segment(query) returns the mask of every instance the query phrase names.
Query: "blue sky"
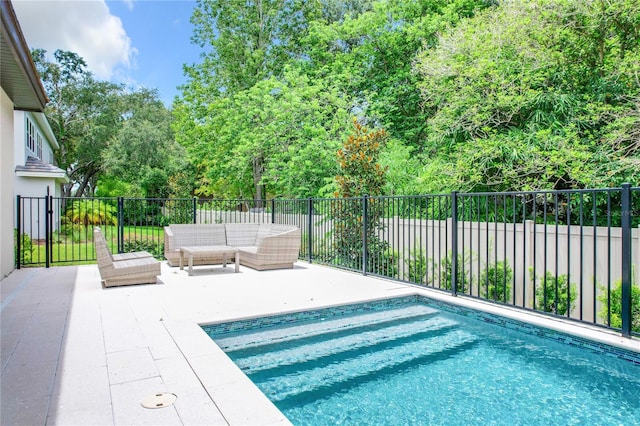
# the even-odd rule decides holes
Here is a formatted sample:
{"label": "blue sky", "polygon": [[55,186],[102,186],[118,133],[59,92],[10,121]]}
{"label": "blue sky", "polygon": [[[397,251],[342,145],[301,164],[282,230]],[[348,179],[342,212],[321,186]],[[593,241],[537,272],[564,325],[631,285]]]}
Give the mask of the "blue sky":
{"label": "blue sky", "polygon": [[160,98],[170,107],[174,97],[180,93],[176,87],[186,81],[183,72],[183,64],[199,63],[200,48],[191,43],[190,39],[193,33],[190,17],[196,4],[194,0],[74,0],[70,1],[56,0],[12,0],[20,24],[30,48],[44,48],[50,55],[57,49],[73,51],[83,57],[96,78],[126,84],[131,87],[158,88]]}

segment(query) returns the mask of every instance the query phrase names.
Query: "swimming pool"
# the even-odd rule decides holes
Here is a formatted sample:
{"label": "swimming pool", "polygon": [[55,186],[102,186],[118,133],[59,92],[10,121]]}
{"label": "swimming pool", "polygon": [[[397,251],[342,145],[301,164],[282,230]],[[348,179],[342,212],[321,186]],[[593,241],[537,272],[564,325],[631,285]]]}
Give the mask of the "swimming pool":
{"label": "swimming pool", "polygon": [[312,311],[204,326],[206,332],[294,424],[625,424],[640,424],[640,354],[590,342],[518,322],[416,296],[412,296]]}

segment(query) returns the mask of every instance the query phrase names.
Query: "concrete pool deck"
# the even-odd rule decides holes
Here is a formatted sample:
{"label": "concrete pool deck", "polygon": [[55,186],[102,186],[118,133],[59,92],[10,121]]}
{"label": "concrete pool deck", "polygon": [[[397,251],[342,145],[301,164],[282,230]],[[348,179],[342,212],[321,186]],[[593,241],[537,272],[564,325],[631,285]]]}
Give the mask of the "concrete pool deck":
{"label": "concrete pool deck", "polygon": [[[1,335],[0,424],[5,425],[257,425],[290,424],[287,420],[197,325],[412,294],[420,294],[532,322],[640,352],[640,342],[587,326],[550,319],[417,287],[306,263],[298,262],[293,270],[258,272],[243,266],[237,275],[231,267],[198,267],[190,277],[186,272],[163,264],[159,284],[102,289],[96,265],[18,269],[0,282],[1,306],[0,331]],[[141,401],[160,392],[177,394],[176,404],[156,409],[142,408]]]}

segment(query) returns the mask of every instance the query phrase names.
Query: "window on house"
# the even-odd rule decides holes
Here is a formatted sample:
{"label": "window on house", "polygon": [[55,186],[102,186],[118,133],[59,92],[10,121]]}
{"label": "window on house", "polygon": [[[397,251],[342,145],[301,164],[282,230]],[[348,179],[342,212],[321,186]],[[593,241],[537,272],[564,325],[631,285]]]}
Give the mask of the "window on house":
{"label": "window on house", "polygon": [[39,133],[37,133],[37,137],[36,156],[40,159],[42,159],[43,139],[42,135]]}
{"label": "window on house", "polygon": [[26,128],[27,132],[26,139],[26,147],[31,153],[36,154],[36,129],[32,121],[27,118],[26,123]]}
{"label": "window on house", "polygon": [[43,150],[44,138],[35,125],[28,117],[26,120],[26,147],[30,154],[38,158],[39,159],[43,159]]}

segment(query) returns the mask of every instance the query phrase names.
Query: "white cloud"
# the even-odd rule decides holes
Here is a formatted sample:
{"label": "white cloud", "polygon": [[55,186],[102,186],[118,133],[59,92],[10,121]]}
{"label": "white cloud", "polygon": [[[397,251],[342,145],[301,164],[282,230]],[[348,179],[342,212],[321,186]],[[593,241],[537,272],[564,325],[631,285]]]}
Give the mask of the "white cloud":
{"label": "white cloud", "polygon": [[131,44],[131,40],[124,29],[120,18],[111,14],[104,0],[77,0],[73,1],[55,0],[13,0],[12,4],[25,37],[30,48],[43,48],[51,55],[57,49],[75,52],[83,58],[92,72],[100,79],[110,80],[118,67],[132,68],[137,51]]}

